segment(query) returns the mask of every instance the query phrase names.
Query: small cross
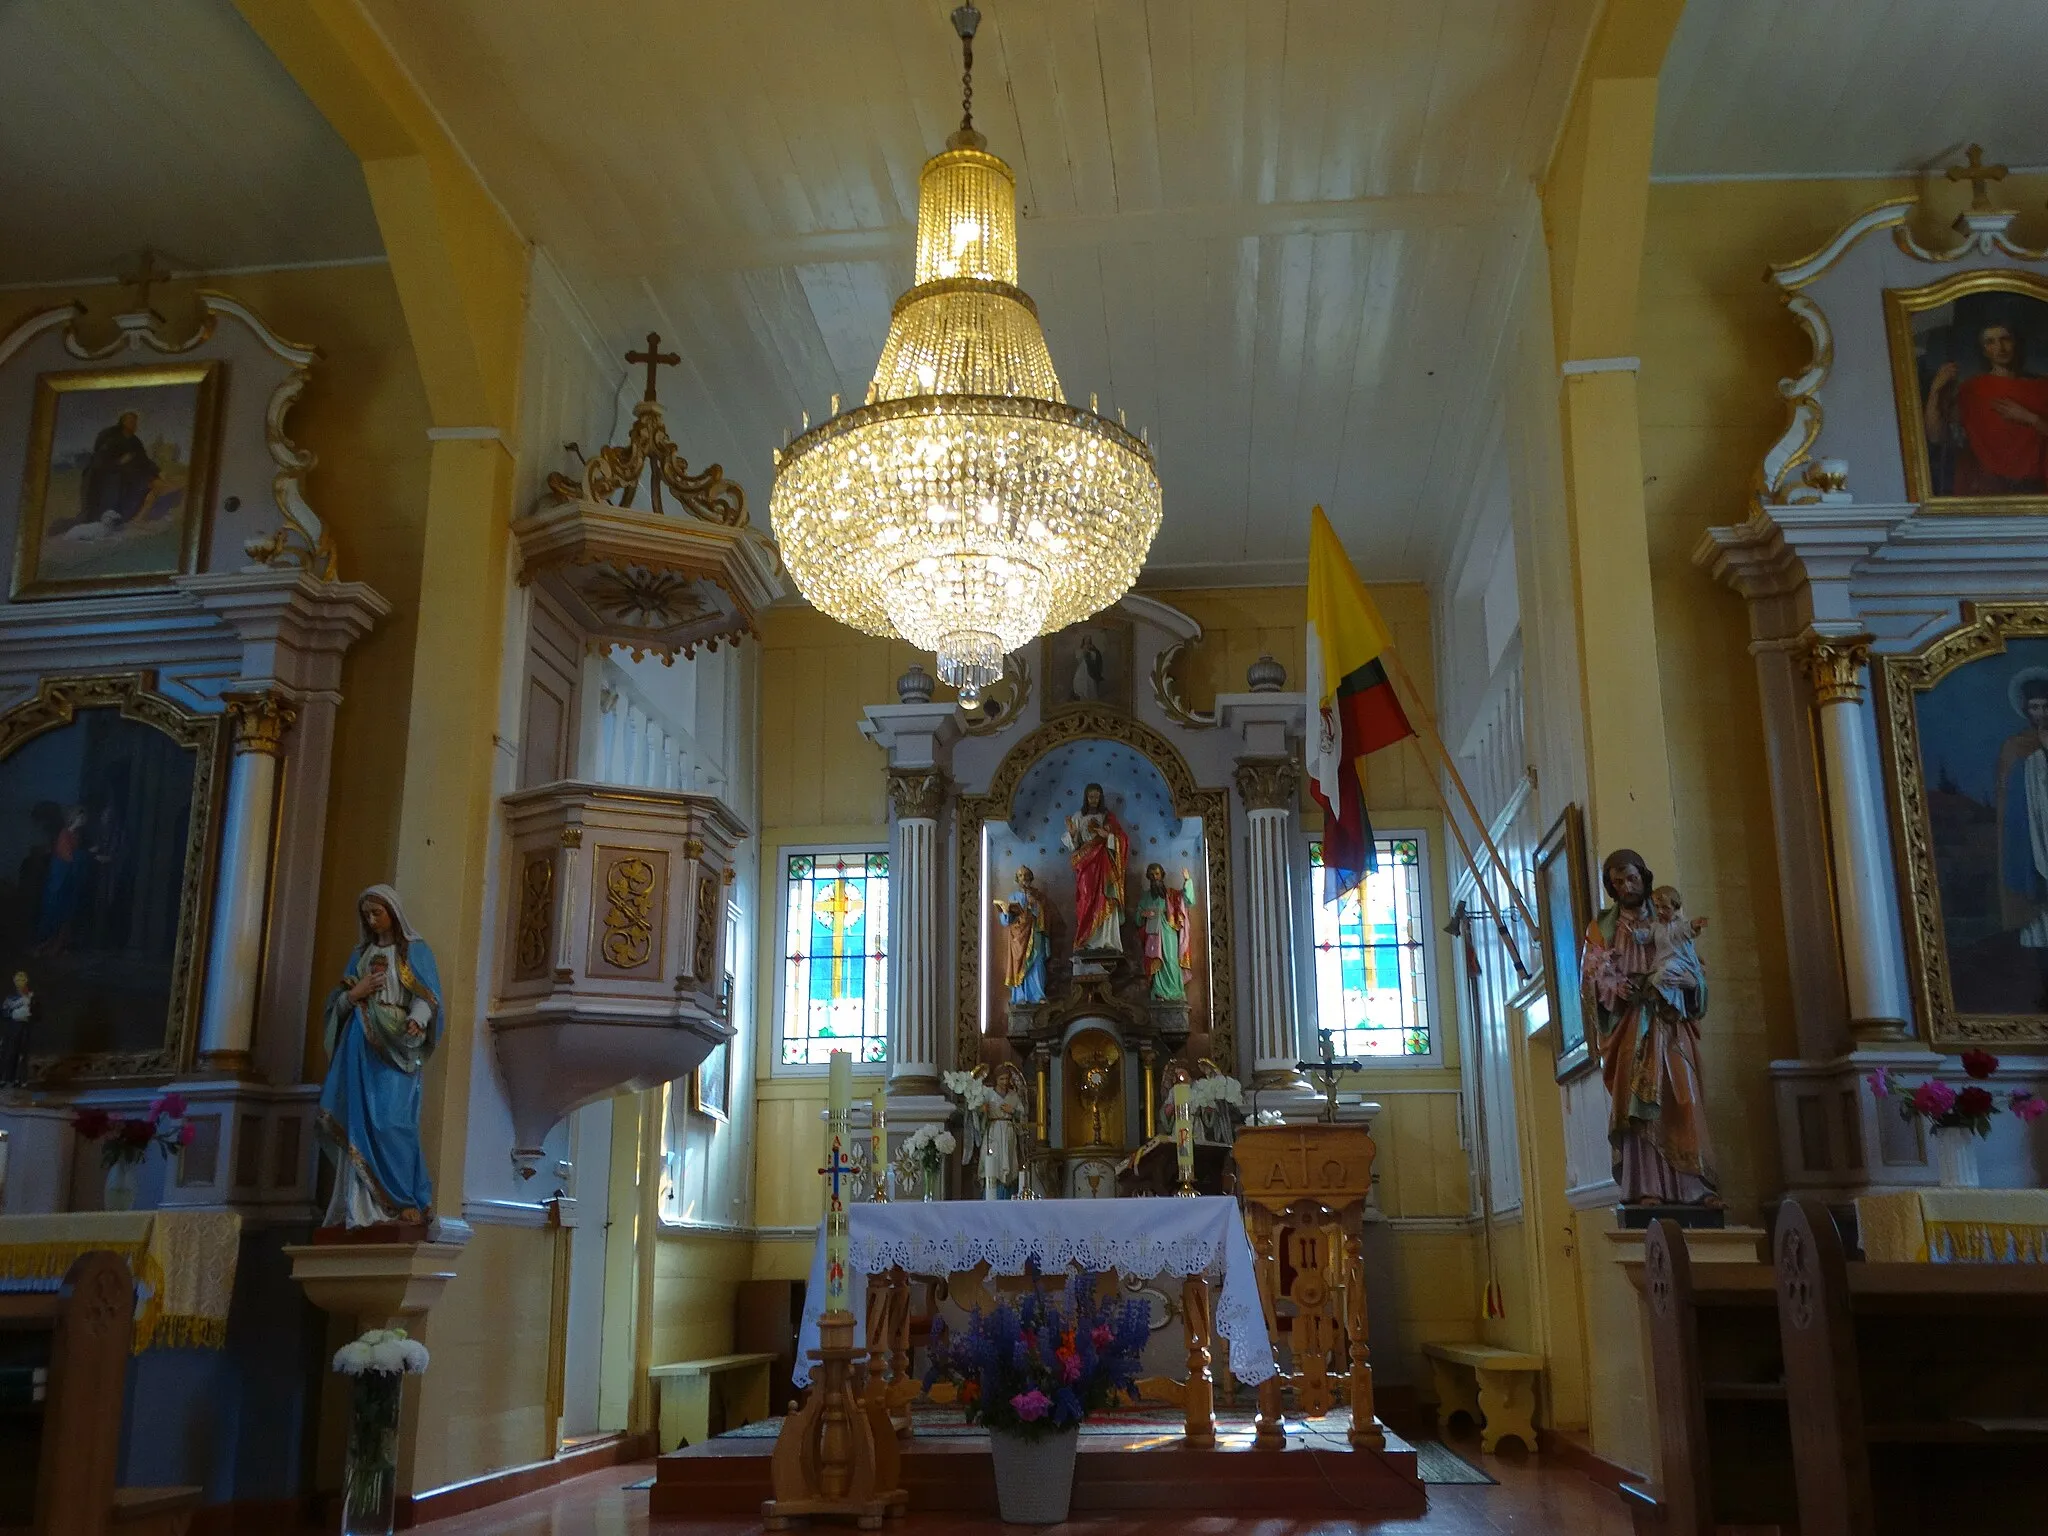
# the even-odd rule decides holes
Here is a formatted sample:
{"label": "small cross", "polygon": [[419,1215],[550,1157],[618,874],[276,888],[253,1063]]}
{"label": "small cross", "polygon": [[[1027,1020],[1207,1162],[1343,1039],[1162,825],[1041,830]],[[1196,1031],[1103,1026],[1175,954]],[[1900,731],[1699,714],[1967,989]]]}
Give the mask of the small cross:
{"label": "small cross", "polygon": [[842,1199],[840,1187],[841,1179],[858,1171],[857,1165],[846,1157],[842,1148],[835,1140],[827,1165],[817,1170],[820,1174],[830,1178],[832,1183],[832,1201],[836,1206]]}
{"label": "small cross", "polygon": [[649,332],[645,351],[629,351],[624,358],[629,364],[645,364],[647,376],[643,400],[648,403],[656,401],[656,370],[662,365],[678,365],[681,359],[678,353],[664,353],[659,350],[660,339],[657,332]]}
{"label": "small cross", "polygon": [[2005,180],[2009,168],[2002,164],[1983,164],[1981,145],[1973,143],[1967,147],[1965,163],[1946,169],[1945,176],[1952,182],[1970,181],[1973,188],[1972,211],[1990,211],[1993,207],[1988,192],[1989,184]]}
{"label": "small cross", "polygon": [[1322,1079],[1326,1103],[1324,1117],[1326,1122],[1335,1123],[1337,1116],[1337,1080],[1342,1071],[1361,1071],[1364,1065],[1356,1060],[1336,1059],[1333,1034],[1329,1029],[1318,1030],[1321,1050],[1320,1060],[1296,1062],[1296,1069],[1310,1076]]}
{"label": "small cross", "polygon": [[136,272],[120,276],[120,281],[136,288],[135,306],[137,311],[156,314],[149,302],[150,289],[158,283],[167,279],[172,275],[168,269],[159,269],[156,264],[156,254],[153,249],[146,247],[140,253]]}

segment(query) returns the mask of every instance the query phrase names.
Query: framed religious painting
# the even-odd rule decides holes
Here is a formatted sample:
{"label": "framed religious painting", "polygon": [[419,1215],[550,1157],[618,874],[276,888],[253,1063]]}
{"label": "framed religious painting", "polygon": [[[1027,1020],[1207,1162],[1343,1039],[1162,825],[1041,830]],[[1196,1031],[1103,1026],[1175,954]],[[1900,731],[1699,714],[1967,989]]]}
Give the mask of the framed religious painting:
{"label": "framed religious painting", "polygon": [[36,379],[11,595],[16,600],[80,596],[157,585],[197,569],[214,472],[224,364],[215,360],[47,373]]}
{"label": "framed religious painting", "polygon": [[1543,946],[1544,986],[1554,1030],[1556,1080],[1563,1081],[1584,1072],[1593,1062],[1593,1030],[1581,983],[1580,950],[1592,913],[1587,877],[1586,845],[1582,810],[1574,803],[1567,805],[1538,846],[1535,859],[1537,912]]}
{"label": "framed religious painting", "polygon": [[0,972],[28,1025],[26,1040],[8,1053],[25,1059],[30,1079],[169,1073],[182,1069],[196,1015],[212,883],[220,770],[221,716],[191,712],[157,692],[149,673],[45,681],[34,696],[0,715]]}
{"label": "framed religious painting", "polygon": [[1992,1043],[2006,1049],[2048,1050],[2048,604],[1964,604],[1962,625],[1912,655],[1879,657],[1875,663],[1910,967],[1927,1040],[1940,1049]]}
{"label": "framed religious painting", "polygon": [[2023,271],[1963,272],[1924,287],[1885,291],[1887,325],[1908,496],[1930,513],[2048,512],[2048,281]]}
{"label": "framed religious painting", "polygon": [[1046,636],[1043,645],[1044,696],[1043,713],[1047,718],[1073,710],[1110,708],[1126,714],[1132,711],[1134,687],[1133,626],[1128,620],[1098,617]]}

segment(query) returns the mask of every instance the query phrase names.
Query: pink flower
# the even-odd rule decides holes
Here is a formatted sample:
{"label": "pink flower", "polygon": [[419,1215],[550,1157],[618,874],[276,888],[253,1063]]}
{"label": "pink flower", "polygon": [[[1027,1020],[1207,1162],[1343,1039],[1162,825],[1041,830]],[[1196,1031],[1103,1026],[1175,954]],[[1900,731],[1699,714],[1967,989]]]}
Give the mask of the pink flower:
{"label": "pink flower", "polygon": [[1948,1113],[1953,1108],[1956,1096],[1954,1090],[1937,1080],[1929,1079],[1914,1090],[1910,1101],[1913,1109],[1930,1118],[1938,1118]]}
{"label": "pink flower", "polygon": [[1038,1389],[1034,1388],[1011,1398],[1011,1405],[1020,1419],[1030,1422],[1040,1419],[1050,1410],[1051,1400]]}
{"label": "pink flower", "polygon": [[1070,1351],[1060,1351],[1062,1376],[1064,1382],[1070,1385],[1079,1382],[1082,1372],[1081,1362],[1077,1353]]}
{"label": "pink flower", "polygon": [[178,1129],[177,1140],[179,1146],[188,1146],[192,1144],[196,1135],[195,1127],[189,1124],[184,1124]]}
{"label": "pink flower", "polygon": [[1867,1075],[1866,1080],[1874,1097],[1881,1100],[1890,1097],[1892,1093],[1892,1082],[1886,1069],[1879,1067]]}
{"label": "pink flower", "polygon": [[2048,1100],[2027,1090],[2015,1090],[2010,1099],[2010,1111],[2023,1123],[2031,1123],[2048,1111]]}
{"label": "pink flower", "polygon": [[1098,1350],[1108,1347],[1114,1337],[1113,1331],[1107,1326],[1102,1324],[1097,1324],[1091,1331],[1090,1335],[1092,1344]]}
{"label": "pink flower", "polygon": [[181,1119],[187,1114],[188,1102],[182,1094],[172,1092],[162,1096],[151,1106],[150,1117],[152,1121],[164,1116],[174,1119]]}

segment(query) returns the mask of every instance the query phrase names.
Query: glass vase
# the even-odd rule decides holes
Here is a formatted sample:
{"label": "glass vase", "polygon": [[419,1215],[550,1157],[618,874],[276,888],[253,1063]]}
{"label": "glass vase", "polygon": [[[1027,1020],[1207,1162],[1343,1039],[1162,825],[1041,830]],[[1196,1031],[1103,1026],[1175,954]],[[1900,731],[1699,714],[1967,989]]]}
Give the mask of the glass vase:
{"label": "glass vase", "polygon": [[366,1371],[353,1378],[342,1504],[341,1536],[392,1536],[395,1518],[399,1421],[403,1376],[399,1373]]}
{"label": "glass vase", "polygon": [[923,1202],[935,1202],[939,1196],[937,1192],[939,1169],[931,1163],[927,1162],[921,1165],[921,1176],[920,1195]]}
{"label": "glass vase", "polygon": [[118,1159],[106,1167],[103,1191],[103,1208],[108,1211],[131,1211],[136,1204],[141,1168],[140,1160]]}

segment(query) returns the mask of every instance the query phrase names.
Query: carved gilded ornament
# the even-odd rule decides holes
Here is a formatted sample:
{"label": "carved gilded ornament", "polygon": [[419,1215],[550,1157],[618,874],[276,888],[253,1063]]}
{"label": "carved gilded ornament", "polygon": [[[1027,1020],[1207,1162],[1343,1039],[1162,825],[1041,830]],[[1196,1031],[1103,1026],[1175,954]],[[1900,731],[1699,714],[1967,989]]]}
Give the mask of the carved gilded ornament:
{"label": "carved gilded ornament", "polygon": [[987,736],[996,734],[1015,724],[1033,695],[1033,675],[1024,654],[1020,651],[1006,658],[1004,676],[981,690],[974,705],[960,704],[964,733],[969,736]]}
{"label": "carved gilded ornament", "polygon": [[521,873],[515,944],[515,980],[544,978],[548,974],[553,935],[554,888],[554,860],[551,854],[543,852],[527,855]]}
{"label": "carved gilded ornament", "polygon": [[654,865],[644,858],[629,856],[615,860],[606,873],[604,887],[605,907],[600,951],[607,963],[619,970],[633,970],[646,963],[652,952],[652,919],[656,879]]}
{"label": "carved gilded ornament", "polygon": [[1818,636],[1812,640],[1806,653],[1806,660],[1817,704],[1823,707],[1835,704],[1859,704],[1863,697],[1861,674],[1869,660],[1872,637],[1865,635],[1845,638]]}
{"label": "carved gilded ornament", "polygon": [[2048,604],[1963,604],[1963,625],[1935,639],[1914,656],[1880,655],[1874,661],[1881,749],[1885,762],[1893,836],[1903,869],[1907,958],[1926,1041],[1939,1050],[1988,1045],[2019,1049],[2048,1049],[2048,1014],[1969,1014],[1956,1006],[1939,880],[1917,707],[1918,696],[1964,665],[2005,651],[2008,639],[2048,636]]}
{"label": "carved gilded ornament", "polygon": [[720,907],[720,883],[716,873],[707,870],[700,875],[697,892],[692,975],[700,985],[708,984],[714,974]]}
{"label": "carved gilded ornament", "polygon": [[651,511],[662,515],[662,488],[666,487],[686,513],[702,520],[736,528],[748,522],[743,488],[725,477],[718,463],[695,475],[666,431],[664,415],[656,397],[656,369],[681,362],[679,354],[660,352],[658,333],[648,334],[646,351],[626,353],[627,362],[646,365],[647,375],[643,398],[636,405],[626,444],[604,446],[584,461],[580,482],[556,472],[548,477],[547,486],[559,503],[581,500],[631,509],[639,481],[650,466],[655,470],[650,482]]}
{"label": "carved gilded ornament", "polygon": [[950,787],[947,777],[943,772],[935,769],[918,770],[891,770],[888,776],[888,792],[898,820],[919,819],[936,819],[943,810]]}
{"label": "carved gilded ornament", "polygon": [[234,751],[238,754],[252,752],[275,756],[283,755],[285,735],[297,718],[297,708],[277,690],[226,693],[222,695],[225,711],[232,723]]}
{"label": "carved gilded ornament", "polygon": [[1233,771],[1236,785],[1248,811],[1290,811],[1294,809],[1300,780],[1300,768],[1291,758],[1242,759]]}
{"label": "carved gilded ornament", "polygon": [[1170,721],[1191,729],[1214,728],[1219,724],[1215,711],[1198,711],[1187,703],[1174,670],[1180,658],[1201,642],[1200,632],[1191,638],[1176,639],[1156,652],[1150,678],[1155,701]]}

